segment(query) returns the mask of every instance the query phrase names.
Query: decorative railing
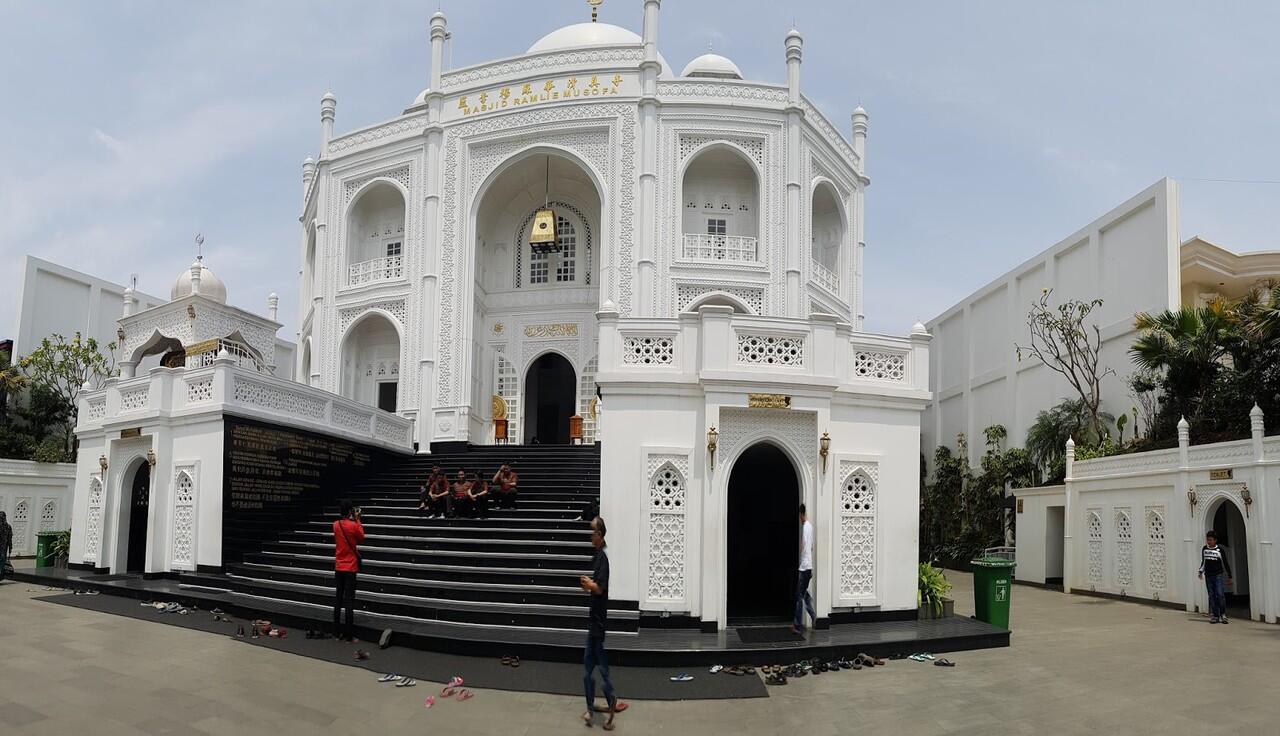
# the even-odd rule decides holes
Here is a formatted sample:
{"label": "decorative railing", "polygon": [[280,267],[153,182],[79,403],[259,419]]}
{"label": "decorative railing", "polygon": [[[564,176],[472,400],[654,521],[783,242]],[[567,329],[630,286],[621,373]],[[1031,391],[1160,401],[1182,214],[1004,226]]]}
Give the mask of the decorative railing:
{"label": "decorative railing", "polygon": [[683,237],[683,257],[690,260],[709,261],[754,262],[759,261],[756,237],[747,236],[702,234],[698,233],[685,233]]}
{"label": "decorative railing", "polygon": [[199,368],[211,366],[224,349],[236,365],[254,370],[261,373],[273,373],[272,369],[264,364],[256,352],[243,343],[227,338],[219,338],[194,345],[186,349],[186,355],[185,366],[189,368]]}
{"label": "decorative railing", "polygon": [[349,265],[348,280],[348,286],[355,286],[384,281],[403,279],[403,256],[387,256]]}
{"label": "decorative railing", "polygon": [[839,278],[837,274],[826,267],[817,260],[811,260],[811,267],[813,275],[813,280],[833,294],[838,295],[839,289]]}

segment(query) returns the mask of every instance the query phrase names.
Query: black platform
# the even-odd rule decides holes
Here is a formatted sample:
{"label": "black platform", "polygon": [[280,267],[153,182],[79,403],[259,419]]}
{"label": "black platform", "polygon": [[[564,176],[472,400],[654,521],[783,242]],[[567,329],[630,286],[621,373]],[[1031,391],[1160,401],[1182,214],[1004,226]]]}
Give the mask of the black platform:
{"label": "black platform", "polygon": [[[879,657],[925,651],[936,653],[1008,646],[1011,632],[969,618],[955,617],[937,620],[873,622],[834,625],[829,629],[810,632],[805,641],[745,644],[734,629],[709,634],[689,629],[639,629],[636,634],[614,633],[607,639],[612,663],[631,666],[692,667],[702,665],[787,663],[812,658],[828,658],[865,652]],[[551,631],[530,627],[505,627],[431,622],[359,611],[355,614],[359,638],[372,640],[382,628],[393,628],[395,644],[427,650],[488,657],[516,654],[524,658],[557,661],[581,661],[584,634],[575,632]],[[290,602],[190,585],[169,579],[145,580],[140,576],[104,576],[85,571],[45,568],[18,570],[14,578],[35,584],[88,590],[146,600],[176,601],[206,609],[218,606],[238,617],[262,616],[294,628],[322,628],[332,617],[327,605]]]}

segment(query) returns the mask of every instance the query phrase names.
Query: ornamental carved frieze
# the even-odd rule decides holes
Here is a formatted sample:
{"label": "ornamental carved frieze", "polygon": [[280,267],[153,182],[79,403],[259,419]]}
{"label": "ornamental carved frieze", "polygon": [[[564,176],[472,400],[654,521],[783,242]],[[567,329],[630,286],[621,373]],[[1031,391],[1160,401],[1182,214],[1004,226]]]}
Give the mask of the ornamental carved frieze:
{"label": "ornamental carved frieze", "polygon": [[576,337],[579,333],[579,325],[575,323],[559,323],[555,324],[532,324],[524,326],[524,335],[528,338],[555,338]]}

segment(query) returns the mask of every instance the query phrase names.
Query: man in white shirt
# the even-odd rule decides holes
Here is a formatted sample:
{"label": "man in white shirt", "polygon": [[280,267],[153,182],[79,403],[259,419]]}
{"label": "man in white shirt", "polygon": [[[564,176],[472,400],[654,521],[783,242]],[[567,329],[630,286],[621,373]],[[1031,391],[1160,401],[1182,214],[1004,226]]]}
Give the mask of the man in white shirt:
{"label": "man in white shirt", "polygon": [[809,587],[813,573],[814,530],[812,524],[807,520],[805,504],[800,504],[799,511],[801,530],[800,560],[795,601],[795,614],[792,631],[797,634],[803,635],[804,631],[803,622],[803,615],[806,609],[815,627],[817,618],[813,601],[809,591]]}

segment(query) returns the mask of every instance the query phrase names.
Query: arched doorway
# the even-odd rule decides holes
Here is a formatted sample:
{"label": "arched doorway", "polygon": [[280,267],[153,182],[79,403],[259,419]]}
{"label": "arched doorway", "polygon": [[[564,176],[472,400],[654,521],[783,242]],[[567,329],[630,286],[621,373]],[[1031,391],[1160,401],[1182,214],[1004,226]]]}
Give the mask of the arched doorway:
{"label": "arched doorway", "polygon": [[728,546],[726,599],[728,624],[735,624],[790,620],[794,610],[794,593],[799,557],[799,520],[800,486],[797,472],[787,455],[775,445],[763,442],[750,446],[734,463],[729,477],[727,503],[727,542]]}
{"label": "arched doorway", "polygon": [[380,312],[375,311],[364,314],[350,329],[341,345],[341,396],[393,413],[398,410],[399,400],[398,392],[401,344],[399,331],[390,319]]}
{"label": "arched doorway", "polygon": [[536,359],[528,368],[525,379],[524,424],[524,440],[526,444],[567,444],[569,440],[569,418],[573,415],[576,392],[576,380],[574,368],[566,358],[557,353],[549,352]]}
{"label": "arched doorway", "polygon": [[1250,618],[1250,598],[1248,544],[1245,518],[1235,504],[1225,499],[1221,499],[1216,507],[1206,518],[1211,522],[1206,530],[1212,529],[1215,533],[1218,545],[1223,548],[1225,561],[1231,572],[1231,582],[1225,586],[1226,599],[1229,616]]}
{"label": "arched doorway", "polygon": [[129,513],[126,548],[126,572],[145,572],[147,544],[149,533],[150,482],[151,468],[146,462],[139,462],[129,481]]}

